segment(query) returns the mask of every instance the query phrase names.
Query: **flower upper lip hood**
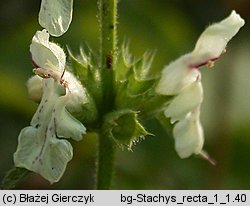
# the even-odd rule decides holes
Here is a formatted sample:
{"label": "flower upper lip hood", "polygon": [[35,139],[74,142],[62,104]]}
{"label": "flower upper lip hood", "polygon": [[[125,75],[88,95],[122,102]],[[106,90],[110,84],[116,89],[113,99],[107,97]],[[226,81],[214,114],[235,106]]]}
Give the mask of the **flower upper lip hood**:
{"label": "flower upper lip hood", "polygon": [[234,11],[232,11],[229,17],[223,20],[219,23],[217,23],[213,24],[206,29],[201,35],[198,40],[192,53],[191,52],[192,56],[194,62],[206,62],[210,60],[213,61],[219,58],[224,51],[226,47],[227,44],[245,23],[243,19]]}
{"label": "flower upper lip hood", "polygon": [[[58,80],[59,80],[65,69],[66,61],[66,56],[62,48],[56,44],[52,42],[49,41],[49,33],[44,29],[41,31],[37,31],[33,38],[32,37],[32,42],[30,46],[30,50],[32,57],[32,61],[35,67],[43,69],[47,69],[52,71],[58,78]],[[74,76],[74,75],[67,71],[66,72],[65,70],[64,77],[69,83],[68,87],[73,94],[72,96],[74,97],[78,95],[79,99],[80,97],[82,101],[82,103],[86,103],[86,92],[81,84]]]}
{"label": "flower upper lip hood", "polygon": [[57,71],[62,73],[65,67],[66,61],[66,57],[64,52],[62,48],[56,44],[51,42],[49,42],[49,34],[44,28],[42,31],[38,31],[32,39],[32,43],[30,46],[30,51],[32,56],[32,60],[35,65],[33,66],[43,68],[49,68]]}

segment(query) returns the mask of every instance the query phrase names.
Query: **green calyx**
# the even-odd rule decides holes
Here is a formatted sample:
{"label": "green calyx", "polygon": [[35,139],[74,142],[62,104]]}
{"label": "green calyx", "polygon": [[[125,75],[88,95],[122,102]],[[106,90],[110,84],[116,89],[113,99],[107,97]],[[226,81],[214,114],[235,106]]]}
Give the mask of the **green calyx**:
{"label": "green calyx", "polygon": [[70,69],[83,86],[86,92],[86,96],[88,100],[87,103],[83,104],[81,112],[77,112],[72,114],[75,116],[85,124],[88,125],[95,124],[99,117],[98,108],[99,105],[100,107],[102,97],[101,86],[102,86],[100,70],[98,69],[97,68],[97,64],[94,62],[92,62],[92,53],[89,51],[88,53],[84,52],[82,48],[80,48],[80,55],[76,57],[73,54],[69,49],[70,64]]}
{"label": "green calyx", "polygon": [[103,130],[106,136],[110,138],[116,143],[118,147],[130,149],[139,141],[149,134],[138,120],[138,116],[137,112],[130,110],[126,109],[124,110],[120,110],[107,114],[105,117],[103,125]]}
{"label": "green calyx", "polygon": [[158,111],[162,111],[166,106],[166,102],[171,98],[168,96],[163,96],[155,93],[155,86],[157,83],[159,78],[159,74],[154,72],[152,65],[153,59],[156,52],[145,52],[141,58],[137,59],[130,54],[127,44],[123,44],[115,69],[115,86],[116,92],[115,103],[117,108],[122,109],[128,108],[140,112],[140,116],[144,117],[149,118],[153,117]]}
{"label": "green calyx", "polygon": [[[83,52],[83,49],[80,49],[80,54],[77,58],[69,50],[71,66],[71,70],[80,81],[83,86],[86,90],[86,93],[90,100],[84,106],[80,116],[85,118],[80,118],[83,124],[87,126],[88,130],[96,131],[101,130],[113,140],[120,147],[126,147],[130,149],[133,144],[141,137],[144,137],[149,134],[139,120],[140,119],[147,120],[145,119],[154,117],[157,113],[161,112],[166,108],[167,104],[171,97],[157,94],[155,92],[155,86],[159,80],[159,75],[155,74],[151,66],[155,52],[145,52],[141,58],[135,59],[129,52],[127,44],[123,44],[118,55],[117,60],[112,69],[101,69],[99,64],[92,52],[88,49]],[[110,90],[109,97],[105,94]],[[113,75],[107,75],[107,73],[111,74]]]}

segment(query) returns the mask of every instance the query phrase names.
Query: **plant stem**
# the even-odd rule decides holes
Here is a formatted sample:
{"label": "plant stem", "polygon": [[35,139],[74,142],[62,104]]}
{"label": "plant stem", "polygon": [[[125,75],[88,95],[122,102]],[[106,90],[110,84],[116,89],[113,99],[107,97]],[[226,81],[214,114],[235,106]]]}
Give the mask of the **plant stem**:
{"label": "plant stem", "polygon": [[[114,66],[116,62],[117,56],[117,6],[118,0],[98,0],[99,12],[100,36],[100,64],[102,79],[103,96],[102,101],[102,106],[100,109],[100,113],[102,117],[102,121],[104,121],[105,115],[114,109],[114,95],[113,76]],[[114,144],[105,132],[103,132],[103,127],[99,133],[98,159],[97,162],[97,176],[96,189],[110,189],[110,185],[111,186],[114,167],[114,159],[115,149]]]}
{"label": "plant stem", "polygon": [[98,153],[97,172],[97,176],[96,189],[101,190],[106,190],[111,188],[113,174],[114,172],[114,161],[115,151],[114,144],[111,139],[107,136],[105,135],[103,135],[99,137]]}
{"label": "plant stem", "polygon": [[98,1],[99,9],[99,13],[100,33],[101,33],[100,38],[100,46],[101,64],[101,68],[112,69],[114,64],[116,60],[117,52],[117,5],[118,1],[116,0],[100,0]]}
{"label": "plant stem", "polygon": [[103,102],[102,107],[100,112],[102,116],[112,110],[114,105],[113,77],[114,67],[117,57],[117,6],[118,0],[98,0],[99,8],[99,16],[100,38],[100,62],[102,78],[103,98]]}

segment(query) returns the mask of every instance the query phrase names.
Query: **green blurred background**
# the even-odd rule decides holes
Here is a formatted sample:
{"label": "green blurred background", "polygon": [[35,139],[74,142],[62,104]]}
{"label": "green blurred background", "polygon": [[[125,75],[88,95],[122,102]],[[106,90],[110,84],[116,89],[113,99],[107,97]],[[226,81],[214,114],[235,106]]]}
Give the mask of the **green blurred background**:
{"label": "green blurred background", "polygon": [[[129,39],[132,52],[137,56],[141,55],[146,49],[156,49],[157,53],[153,65],[156,69],[160,69],[171,61],[192,50],[197,38],[207,25],[225,18],[234,8],[246,20],[246,24],[240,32],[228,45],[226,54],[216,63],[213,69],[202,68],[202,78],[205,95],[201,116],[206,136],[205,148],[216,161],[218,165],[214,166],[201,159],[194,157],[182,160],[175,154],[173,138],[167,136],[164,130],[154,121],[149,122],[148,129],[156,136],[149,137],[135,147],[133,152],[119,151],[117,155],[115,180],[113,185],[113,189],[250,189],[250,57],[250,30],[248,22],[250,18],[250,0],[127,0],[120,0],[119,9],[119,26],[120,42]],[[41,29],[37,20],[40,5],[40,1],[28,0],[1,0],[0,5],[0,123],[0,174],[1,180],[7,170],[11,168],[13,164],[12,156],[17,146],[17,138],[21,129],[29,124],[37,105],[28,99],[25,83],[32,74],[32,68],[29,51],[29,45],[32,37],[37,30]],[[74,143],[74,158],[68,165],[67,170],[59,183],[52,185],[35,174],[30,175],[18,188],[23,189],[93,189],[96,149],[96,137],[89,135],[82,142]],[[98,49],[98,41],[97,8],[95,0],[75,0],[73,21],[68,32],[60,38],[54,40],[66,48],[66,44],[77,54],[79,46],[87,44],[94,49]]]}

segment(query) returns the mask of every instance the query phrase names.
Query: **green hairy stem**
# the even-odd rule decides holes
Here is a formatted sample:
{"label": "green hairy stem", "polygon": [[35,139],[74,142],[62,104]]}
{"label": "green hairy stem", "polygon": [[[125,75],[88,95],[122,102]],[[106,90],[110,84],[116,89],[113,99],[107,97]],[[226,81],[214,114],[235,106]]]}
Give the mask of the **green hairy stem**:
{"label": "green hairy stem", "polygon": [[[113,76],[114,66],[116,62],[117,56],[117,0],[98,0],[99,12],[100,38],[100,66],[102,75],[103,83],[103,103],[101,112],[103,117],[114,108],[114,95]],[[100,132],[99,135],[98,158],[97,161],[97,176],[96,189],[110,189],[112,181],[113,172],[114,166],[114,157],[115,149],[114,144],[107,134],[104,132]]]}

